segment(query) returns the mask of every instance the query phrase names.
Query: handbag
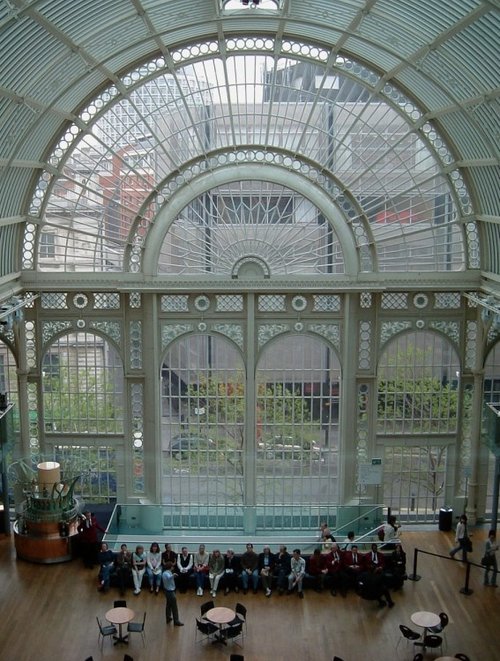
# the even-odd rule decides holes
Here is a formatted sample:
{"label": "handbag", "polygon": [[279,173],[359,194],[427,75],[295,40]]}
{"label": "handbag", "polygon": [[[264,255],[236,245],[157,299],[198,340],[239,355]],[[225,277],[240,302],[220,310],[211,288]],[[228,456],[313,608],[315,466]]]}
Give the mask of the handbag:
{"label": "handbag", "polygon": [[466,551],[467,552],[471,553],[473,550],[472,542],[470,538],[467,536],[465,536],[463,541],[464,547]]}
{"label": "handbag", "polygon": [[494,556],[486,553],[482,558],[480,562],[482,563],[480,564],[487,567],[494,564]]}

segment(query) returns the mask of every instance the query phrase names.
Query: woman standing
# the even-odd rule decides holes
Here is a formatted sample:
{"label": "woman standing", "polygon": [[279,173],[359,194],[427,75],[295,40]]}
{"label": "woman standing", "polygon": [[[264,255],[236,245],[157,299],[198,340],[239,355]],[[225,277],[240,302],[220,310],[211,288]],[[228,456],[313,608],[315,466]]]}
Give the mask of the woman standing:
{"label": "woman standing", "polygon": [[146,559],[146,571],[148,576],[150,587],[150,592],[153,593],[158,594],[161,586],[162,560],[160,548],[157,542],[152,543]]}
{"label": "woman standing", "polygon": [[[485,543],[485,549],[484,558],[486,562],[485,566],[484,585],[487,586],[497,587],[496,579],[498,570],[497,564],[496,553],[499,547],[496,543],[496,530],[489,530],[488,538]],[[488,582],[489,572],[492,571],[491,582]]]}
{"label": "woman standing", "polygon": [[137,546],[135,551],[132,555],[132,573],[134,585],[134,594],[137,595],[141,592],[142,581],[146,568],[146,554],[144,550],[144,546]]}

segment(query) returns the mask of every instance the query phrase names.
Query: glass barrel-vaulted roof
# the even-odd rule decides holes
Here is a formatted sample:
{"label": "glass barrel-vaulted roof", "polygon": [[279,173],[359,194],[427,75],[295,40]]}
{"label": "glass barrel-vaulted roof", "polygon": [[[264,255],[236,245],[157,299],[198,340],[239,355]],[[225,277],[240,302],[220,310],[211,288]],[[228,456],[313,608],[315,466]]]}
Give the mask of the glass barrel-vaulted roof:
{"label": "glass barrel-vaulted roof", "polygon": [[[211,43],[182,50],[175,73],[165,73],[165,58],[157,58],[133,70],[87,105],[59,142],[49,160],[58,174],[43,173],[32,201],[31,213],[43,215],[37,255],[25,248],[25,267],[32,262],[41,270],[140,270],[150,231],[154,227],[154,245],[164,242],[148,270],[163,273],[198,273],[202,271],[229,275],[246,253],[264,259],[271,274],[343,272],[347,240],[355,246],[356,257],[351,256],[350,271],[462,270],[470,266],[470,244],[478,245],[472,220],[466,233],[461,219],[471,211],[468,191],[445,141],[425,119],[417,105],[392,86],[380,87],[380,76],[354,61],[338,56],[327,65],[328,53],[308,44],[301,45],[301,57],[274,57],[264,54],[277,48],[273,39],[248,38],[243,44],[229,40],[228,48],[245,53],[210,55]],[[181,191],[188,183],[192,192],[172,217],[171,210],[186,195]],[[209,173],[224,178],[214,189]]]}
{"label": "glass barrel-vaulted roof", "polygon": [[[497,0],[397,0],[312,0],[308,3],[278,0],[250,8],[233,1],[125,0],[73,3],[46,0],[12,0],[0,5],[0,289],[16,279],[21,270],[65,270],[171,272],[167,234],[196,209],[204,226],[224,227],[223,203],[250,210],[256,237],[265,195],[288,214],[290,204],[315,209],[319,228],[327,217],[330,229],[325,250],[327,268],[351,272],[432,271],[480,269],[493,286],[500,273],[499,122],[499,9]],[[262,165],[263,181],[244,169],[247,163]]]}

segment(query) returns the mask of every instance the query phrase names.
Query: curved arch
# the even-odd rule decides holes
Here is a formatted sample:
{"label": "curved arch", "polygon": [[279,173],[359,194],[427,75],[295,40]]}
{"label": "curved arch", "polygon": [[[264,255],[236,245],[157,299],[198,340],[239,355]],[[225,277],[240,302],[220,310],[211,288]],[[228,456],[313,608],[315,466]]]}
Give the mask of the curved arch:
{"label": "curved arch", "polygon": [[332,224],[343,248],[346,273],[353,275],[359,272],[359,259],[354,239],[343,217],[337,208],[333,206],[329,196],[319,188],[313,189],[308,181],[298,173],[290,173],[268,165],[242,164],[237,167],[237,177],[233,167],[226,166],[211,172],[201,174],[187,185],[171,198],[170,203],[159,212],[157,220],[147,237],[144,253],[144,271],[146,275],[156,275],[155,267],[158,262],[161,246],[171,224],[177,216],[187,204],[213,186],[228,184],[235,181],[258,179],[262,179],[264,170],[266,181],[289,187],[313,202],[316,206]]}
{"label": "curved arch", "polygon": [[330,340],[323,335],[312,330],[304,329],[300,331],[284,330],[266,341],[260,348],[257,354],[257,366],[268,348],[272,348],[273,344],[279,343],[283,341],[287,338],[293,340],[302,337],[306,338],[310,341],[323,344],[332,352],[335,357],[335,361],[338,363],[340,372],[342,369],[341,356],[338,350],[338,347]]}
{"label": "curved arch", "polygon": [[112,345],[114,350],[124,364],[124,358],[122,354],[123,348],[116,341],[116,340],[106,333],[98,329],[84,327],[86,328],[71,328],[62,330],[55,333],[47,340],[43,344],[41,348],[41,353],[42,359],[52,345],[63,337],[71,335],[86,334],[94,335],[98,337]]}
{"label": "curved arch", "polygon": [[[200,73],[189,93],[178,90],[180,111],[173,102],[168,110],[183,117],[172,122],[178,134],[174,137],[168,126],[160,129],[149,111],[142,114],[142,138],[149,136],[160,149],[154,160],[158,163],[164,159],[168,171],[180,173],[186,161],[185,155],[171,148],[178,138],[199,153],[208,154],[214,145],[206,143],[218,128],[206,102],[228,106],[226,148],[233,149],[243,143],[238,136],[255,121],[260,133],[266,132],[261,147],[266,150],[277,143],[280,132],[287,136],[290,154],[304,154],[317,150],[318,169],[330,170],[334,166],[345,170],[347,159],[357,159],[349,174],[341,176],[338,194],[351,191],[366,206],[358,216],[357,231],[363,227],[364,260],[369,262],[368,254],[377,250],[386,255],[380,270],[405,270],[412,261],[408,256],[422,253],[420,268],[443,271],[452,262],[455,269],[478,266],[479,239],[471,213],[471,204],[465,181],[450,149],[418,105],[392,83],[384,83],[379,73],[343,55],[333,57],[330,49],[290,39],[277,40],[250,36],[245,39],[227,37],[227,49],[212,48],[209,40],[203,44],[186,43],[172,51],[172,59],[158,57],[120,76],[120,81],[101,94],[101,105],[130,102],[143,85],[156,85],[161,74],[189,78],[188,68],[205,65],[215,58],[268,58],[273,76],[265,84],[249,76],[242,84],[270,95],[269,109],[289,104],[280,121],[287,125],[283,131],[275,124],[270,110],[257,110],[255,100],[240,111],[237,87],[228,78],[204,83]],[[121,255],[132,240],[132,269],[150,218],[156,214],[158,181],[152,181],[127,163],[127,157],[116,145],[111,151],[103,138],[101,144],[124,168],[121,178],[135,179],[136,192],[127,199],[116,199],[116,185],[108,182],[107,205],[91,222],[92,205],[86,198],[101,194],[89,177],[83,186],[73,177],[70,188],[77,201],[74,211],[85,209],[86,220],[79,218],[75,225],[83,228],[86,222],[89,244],[84,259],[95,270],[122,269]],[[287,95],[298,94],[293,86],[279,80],[280,70],[275,61],[275,48],[289,75],[301,77],[301,67],[317,68],[322,82],[301,90],[307,101],[287,100]],[[59,145],[51,157],[51,168],[40,175],[31,213],[38,216],[46,206],[46,191],[52,187],[53,174],[69,163]],[[66,149],[78,141],[85,130],[103,118],[95,101],[81,110],[79,120],[68,128],[60,142]],[[342,77],[352,89],[363,89],[370,100],[358,94],[346,103],[332,104],[326,82],[329,76]],[[25,238],[25,267],[31,267],[35,228],[28,223]],[[118,214],[105,229],[110,241],[109,258],[104,256],[98,237],[102,235],[106,217]],[[379,142],[375,148],[350,148],[351,137],[357,141],[370,131],[362,145],[372,143],[375,133]],[[385,177],[383,161],[390,156],[400,171]],[[140,212],[138,232],[125,238],[136,212]],[[156,189],[149,207],[141,189]],[[357,106],[355,122],[346,119],[353,111],[348,105]],[[379,128],[370,127],[366,117],[376,118]],[[420,171],[416,176],[411,158],[418,159]],[[375,256],[365,271],[374,270]],[[460,221],[462,216],[469,218],[465,227]],[[288,91],[283,99],[276,89]],[[46,220],[46,229],[51,230],[54,226]],[[319,135],[311,139],[308,130]],[[218,166],[207,162],[208,170]],[[384,114],[391,117],[382,125]],[[220,89],[226,89],[226,101]],[[126,218],[122,228],[120,215]],[[240,118],[250,113],[248,121]]]}
{"label": "curved arch", "polygon": [[166,356],[172,347],[176,343],[191,337],[215,338],[219,338],[230,344],[232,348],[238,353],[239,358],[243,361],[243,355],[241,347],[229,336],[215,329],[208,327],[205,333],[197,329],[190,330],[177,335],[173,338],[164,346],[160,362],[160,370],[164,362]]}

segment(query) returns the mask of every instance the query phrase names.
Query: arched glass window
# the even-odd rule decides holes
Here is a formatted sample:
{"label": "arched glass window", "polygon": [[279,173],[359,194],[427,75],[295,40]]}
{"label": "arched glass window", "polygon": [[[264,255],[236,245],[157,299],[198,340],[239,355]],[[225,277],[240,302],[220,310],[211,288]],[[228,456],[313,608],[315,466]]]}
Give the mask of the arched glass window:
{"label": "arched glass window", "polygon": [[[320,191],[330,199],[330,210],[337,209],[337,224],[343,225],[360,252],[358,270],[399,271],[434,271],[463,270],[467,264],[477,265],[478,240],[469,221],[466,238],[462,232],[461,215],[470,213],[470,201],[459,169],[449,171],[453,156],[433,127],[423,121],[423,113],[401,90],[381,85],[379,74],[341,55],[329,62],[328,52],[309,44],[292,45],[295,53],[299,45],[300,56],[291,56],[292,44],[280,43],[282,53],[275,57],[277,45],[271,37],[228,40],[224,56],[212,42],[183,47],[172,53],[176,68],[175,77],[161,56],[122,76],[122,90],[113,85],[86,106],[56,146],[50,159],[54,171],[41,174],[30,213],[43,216],[36,257],[35,226],[27,224],[23,264],[45,270],[57,269],[102,271],[141,270],[143,249],[162,209],[181,191],[187,196],[191,184],[202,180],[206,174],[231,169],[233,185],[213,190],[213,180],[205,186],[205,201],[185,207],[189,222],[222,220],[228,225],[251,216],[254,223],[265,213],[268,226],[280,218],[280,234],[287,238],[290,223],[309,216],[306,206],[314,207]],[[250,178],[244,171],[250,163],[259,164],[259,187],[240,184]],[[264,185],[270,168],[281,172],[289,187]],[[193,265],[181,246],[169,263]],[[307,181],[308,195],[297,195],[298,180]],[[178,230],[186,220],[185,214],[175,219]],[[323,213],[331,224],[333,216]],[[331,240],[327,252],[335,247]]]}

